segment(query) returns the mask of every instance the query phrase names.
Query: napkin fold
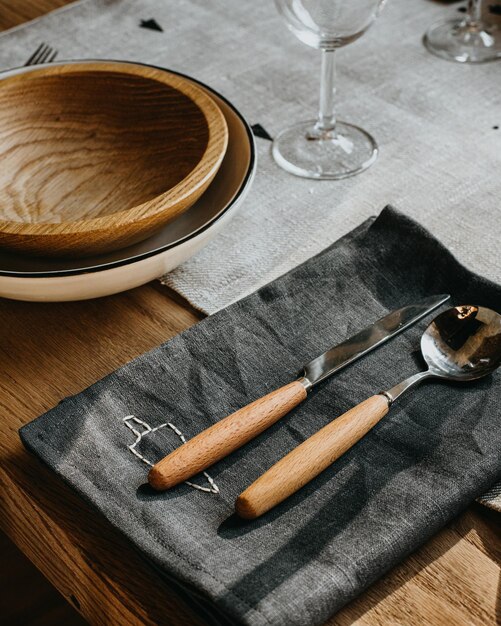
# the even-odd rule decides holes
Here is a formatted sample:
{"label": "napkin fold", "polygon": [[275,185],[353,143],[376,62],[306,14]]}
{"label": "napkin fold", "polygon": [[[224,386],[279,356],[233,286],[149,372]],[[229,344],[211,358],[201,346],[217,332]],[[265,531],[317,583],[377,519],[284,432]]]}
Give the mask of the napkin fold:
{"label": "napkin fold", "polygon": [[370,219],[322,252],[283,276],[116,371],[77,396],[71,397],[20,430],[22,441],[96,507],[214,620],[252,625],[299,626],[321,623],[421,544],[501,477],[501,378],[498,374],[468,385],[426,383],[401,400],[367,436],[315,480],[270,513],[253,522],[240,521],[232,512],[238,494],[287,452],[348,408],[420,369],[419,339],[431,316],[318,387],[305,402],[254,441],[211,468],[208,473],[164,493],[153,493],[146,484],[147,466],[178,445],[241,406],[292,380],[305,362],[391,311],[430,294],[450,293],[454,304],[470,303],[500,308],[501,287],[466,270],[440,243],[415,222],[387,206],[377,219]]}

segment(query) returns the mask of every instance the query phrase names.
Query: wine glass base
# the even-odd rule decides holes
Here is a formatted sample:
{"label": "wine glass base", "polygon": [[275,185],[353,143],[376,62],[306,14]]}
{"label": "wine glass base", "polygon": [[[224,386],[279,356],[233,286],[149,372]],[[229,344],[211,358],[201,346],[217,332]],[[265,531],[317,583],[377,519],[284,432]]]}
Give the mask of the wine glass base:
{"label": "wine glass base", "polygon": [[333,180],[346,178],[357,174],[367,169],[376,161],[378,153],[378,147],[371,135],[359,127],[347,123],[337,122],[335,132],[318,132],[315,127],[315,119],[294,125],[284,130],[275,138],[272,148],[272,154],[277,164],[288,172],[304,178]]}
{"label": "wine glass base", "polygon": [[482,63],[501,58],[501,34],[496,26],[489,27],[478,24],[469,25],[464,19],[460,20],[456,19],[432,25],[425,35],[423,42],[426,48],[435,55],[446,60],[464,63]]}

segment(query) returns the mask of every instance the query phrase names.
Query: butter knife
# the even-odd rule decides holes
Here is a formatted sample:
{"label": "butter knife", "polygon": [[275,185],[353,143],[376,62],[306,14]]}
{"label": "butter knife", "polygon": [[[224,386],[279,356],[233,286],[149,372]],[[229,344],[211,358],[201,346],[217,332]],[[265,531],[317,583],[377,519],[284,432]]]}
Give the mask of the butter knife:
{"label": "butter knife", "polygon": [[305,365],[300,378],[256,400],[203,431],[155,464],[151,469],[148,476],[149,483],[155,490],[165,490],[185,481],[214,464],[250,441],[279,420],[305,399],[313,387],[392,338],[420,320],[449,299],[450,295],[442,294],[429,297],[419,302],[393,311],[345,341],[337,345]]}

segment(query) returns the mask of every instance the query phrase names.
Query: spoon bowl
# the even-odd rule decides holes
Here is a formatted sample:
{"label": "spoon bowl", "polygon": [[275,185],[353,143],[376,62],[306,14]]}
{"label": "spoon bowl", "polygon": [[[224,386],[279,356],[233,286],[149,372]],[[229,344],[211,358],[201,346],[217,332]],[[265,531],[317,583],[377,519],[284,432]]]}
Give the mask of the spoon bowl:
{"label": "spoon bowl", "polygon": [[430,374],[443,379],[452,379],[460,381],[466,381],[478,379],[491,373],[501,364],[501,315],[490,309],[484,307],[469,305],[463,305],[448,309],[432,321],[423,335],[421,341],[421,351],[428,366]]}

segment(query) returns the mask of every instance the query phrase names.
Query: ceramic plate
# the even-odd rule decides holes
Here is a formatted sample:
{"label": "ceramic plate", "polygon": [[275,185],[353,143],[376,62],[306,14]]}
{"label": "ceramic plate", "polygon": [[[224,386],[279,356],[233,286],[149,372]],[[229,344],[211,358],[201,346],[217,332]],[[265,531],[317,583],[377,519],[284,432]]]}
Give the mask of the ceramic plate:
{"label": "ceramic plate", "polygon": [[[228,148],[222,164],[212,184],[197,202],[185,213],[151,238],[124,249],[83,259],[69,260],[29,257],[0,250],[0,296],[14,299],[34,301],[62,301],[88,299],[112,294],[136,287],[157,278],[181,264],[207,244],[233,216],[241,205],[249,190],[256,168],[256,156],[253,134],[246,121],[233,105],[215,91],[193,79],[186,77],[205,89],[216,102],[224,114],[229,130]],[[0,78],[28,70],[21,68],[1,73]]]}

